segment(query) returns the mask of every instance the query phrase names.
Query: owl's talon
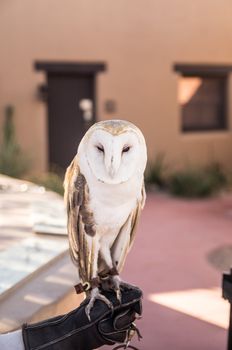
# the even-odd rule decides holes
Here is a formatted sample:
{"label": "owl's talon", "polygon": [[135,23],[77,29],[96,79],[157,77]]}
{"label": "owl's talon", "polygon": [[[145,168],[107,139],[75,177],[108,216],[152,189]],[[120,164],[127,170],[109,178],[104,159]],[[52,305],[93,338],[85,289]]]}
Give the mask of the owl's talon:
{"label": "owl's talon", "polygon": [[111,282],[113,286],[112,288],[116,294],[116,297],[119,302],[120,304],[121,302],[121,290],[120,286],[121,284],[121,280],[119,276],[117,275],[111,277]]}
{"label": "owl's talon", "polygon": [[85,312],[88,319],[91,323],[91,320],[90,313],[93,307],[95,302],[97,299],[102,301],[103,302],[113,311],[113,304],[103,295],[99,292],[98,288],[94,288],[91,293],[91,297],[89,302],[85,309]]}
{"label": "owl's talon", "polygon": [[120,288],[118,289],[116,289],[115,293],[116,291],[116,295],[117,299],[121,305],[121,292]]}
{"label": "owl's talon", "polygon": [[91,308],[89,308],[89,304],[88,304],[85,309],[85,312],[87,317],[89,321],[90,323],[91,321],[90,314]]}

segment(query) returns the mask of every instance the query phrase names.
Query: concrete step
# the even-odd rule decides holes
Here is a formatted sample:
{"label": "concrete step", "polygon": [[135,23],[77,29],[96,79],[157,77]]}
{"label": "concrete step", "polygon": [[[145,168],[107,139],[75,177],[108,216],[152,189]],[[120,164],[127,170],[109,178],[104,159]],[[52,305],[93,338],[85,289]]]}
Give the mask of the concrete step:
{"label": "concrete step", "polygon": [[67,239],[63,239],[55,240],[36,236],[32,236],[21,241],[4,251],[0,252],[0,299],[13,288],[15,288],[18,284],[23,282],[39,269],[44,268],[54,259],[61,254],[67,251],[68,247]]}

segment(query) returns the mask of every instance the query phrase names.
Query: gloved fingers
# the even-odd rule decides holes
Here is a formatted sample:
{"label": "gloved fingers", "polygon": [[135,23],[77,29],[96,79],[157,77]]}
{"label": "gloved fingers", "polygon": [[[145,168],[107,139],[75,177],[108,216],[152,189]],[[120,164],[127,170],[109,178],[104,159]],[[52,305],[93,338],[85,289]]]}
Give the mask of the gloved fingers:
{"label": "gloved fingers", "polygon": [[[110,300],[110,302],[114,305],[115,309],[118,309],[120,307],[128,307],[138,302],[142,297],[142,291],[138,288],[137,287],[125,288],[123,287],[121,291],[121,302],[118,301],[115,291],[109,290],[101,290],[101,294],[103,294],[106,298]],[[139,312],[139,307],[138,310]]]}
{"label": "gloved fingers", "polygon": [[104,339],[108,341],[112,341],[116,343],[125,343],[128,339],[129,335],[136,332],[140,338],[139,332],[134,323],[136,316],[142,314],[142,304],[141,300],[142,296],[142,293],[140,289],[132,286],[131,288],[122,288],[122,298],[120,304],[115,302],[116,296],[115,292],[104,292],[104,295],[112,301],[114,305],[114,310],[113,314],[107,316],[98,322],[98,330],[101,335]]}
{"label": "gloved fingers", "polygon": [[142,300],[141,299],[133,305],[133,308],[135,312],[139,315],[142,315]]}
{"label": "gloved fingers", "polygon": [[124,311],[129,309],[133,311],[139,315],[142,315],[142,300],[140,299],[135,301],[128,303],[130,304],[125,305],[121,304],[121,305],[115,308],[115,313],[116,315],[123,312]]}
{"label": "gloved fingers", "polygon": [[127,305],[133,304],[135,303],[142,298],[142,292],[139,288],[135,287],[131,287],[131,289],[127,288],[122,288],[121,291],[122,299],[121,304],[126,306]]}
{"label": "gloved fingers", "polygon": [[98,330],[102,337],[108,341],[112,341],[115,343],[123,343],[125,340],[127,336],[127,329],[118,330],[114,328],[113,322],[114,320],[110,317],[100,321],[98,324]]}
{"label": "gloved fingers", "polygon": [[115,314],[114,315],[109,317],[109,316],[99,322],[99,328],[101,332],[105,334],[109,334],[113,332],[118,331],[128,330],[131,326],[131,324],[135,321],[136,317],[136,313],[131,309],[125,309],[119,313]]}
{"label": "gloved fingers", "polygon": [[121,311],[117,316],[116,314],[113,321],[113,325],[114,329],[119,330],[126,329],[124,328],[129,328],[132,322],[134,322],[136,318],[136,312],[132,309],[127,309],[123,311]]}

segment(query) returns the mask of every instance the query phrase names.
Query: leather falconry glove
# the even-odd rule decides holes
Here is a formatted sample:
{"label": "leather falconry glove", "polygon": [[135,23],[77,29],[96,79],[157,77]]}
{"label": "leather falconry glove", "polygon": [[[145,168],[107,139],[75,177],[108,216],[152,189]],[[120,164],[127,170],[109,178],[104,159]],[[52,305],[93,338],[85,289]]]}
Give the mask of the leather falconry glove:
{"label": "leather falconry glove", "polygon": [[111,291],[101,291],[109,300],[113,305],[113,312],[102,300],[97,299],[91,312],[91,320],[90,322],[85,312],[85,308],[89,300],[87,299],[77,308],[65,315],[59,316],[37,323],[29,325],[24,324],[22,330],[25,350],[85,350],[96,349],[104,345],[113,345],[116,343],[127,343],[130,339],[132,334],[137,331],[139,338],[140,335],[133,322],[136,318],[136,314],[141,315],[142,311],[141,304],[142,293],[140,289],[131,286],[131,288],[123,288],[121,303],[118,302],[115,292]]}

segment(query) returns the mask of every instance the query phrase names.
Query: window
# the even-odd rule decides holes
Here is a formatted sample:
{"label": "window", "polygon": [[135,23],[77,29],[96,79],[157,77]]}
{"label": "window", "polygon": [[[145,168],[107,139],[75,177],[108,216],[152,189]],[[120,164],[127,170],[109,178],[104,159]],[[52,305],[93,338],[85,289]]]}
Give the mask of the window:
{"label": "window", "polygon": [[196,131],[219,130],[226,128],[227,110],[226,95],[227,97],[227,74],[220,72],[214,72],[212,66],[208,72],[201,69],[198,73],[195,66],[195,68],[192,72],[190,66],[188,71],[181,72],[178,83],[178,101],[181,108],[181,123],[183,131]]}

